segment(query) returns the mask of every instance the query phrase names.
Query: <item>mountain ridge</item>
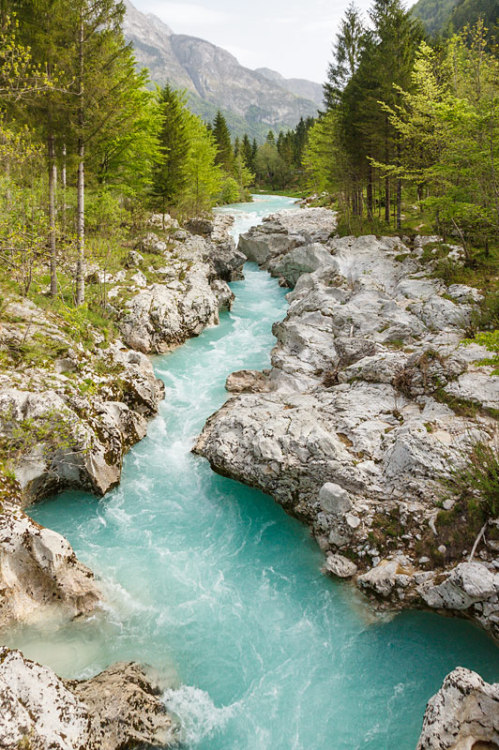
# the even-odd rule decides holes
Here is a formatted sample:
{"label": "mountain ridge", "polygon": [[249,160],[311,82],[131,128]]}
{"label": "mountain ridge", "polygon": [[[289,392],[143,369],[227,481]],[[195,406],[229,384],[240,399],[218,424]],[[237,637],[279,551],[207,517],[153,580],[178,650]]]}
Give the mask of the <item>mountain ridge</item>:
{"label": "mountain ridge", "polygon": [[[278,73],[279,81],[272,80],[258,70],[251,70],[241,65],[235,56],[217,45],[198,37],[174,33],[170,27],[153,14],[145,14],[136,9],[129,0],[125,0],[126,14],[124,24],[125,38],[133,45],[139,67],[148,68],[153,82],[163,86],[168,81],[173,87],[187,91],[189,108],[205,119],[211,121],[219,108],[224,113],[233,135],[242,135],[245,131],[252,137],[262,139],[270,129],[276,130],[294,128],[301,118],[316,116],[318,108],[318,84],[300,79],[286,79]],[[294,92],[300,91],[313,93],[315,100]]]}

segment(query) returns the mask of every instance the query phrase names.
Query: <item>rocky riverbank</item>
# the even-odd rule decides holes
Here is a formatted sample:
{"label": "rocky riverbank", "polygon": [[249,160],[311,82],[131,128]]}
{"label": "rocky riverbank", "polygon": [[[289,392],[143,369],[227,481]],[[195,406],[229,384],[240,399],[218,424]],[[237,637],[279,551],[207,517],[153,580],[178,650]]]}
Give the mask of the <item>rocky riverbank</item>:
{"label": "rocky riverbank", "polygon": [[417,750],[463,750],[467,748],[474,750],[492,750],[499,746],[499,682],[492,685],[484,682],[478,674],[463,668],[457,668],[445,678],[442,688],[429,702],[425,714],[422,731]]}
{"label": "rocky riverbank", "polygon": [[0,747],[7,749],[23,748],[37,750],[115,750],[119,748],[143,746],[173,746],[177,744],[175,724],[167,714],[161,698],[165,686],[160,684],[157,676],[133,663],[118,663],[91,679],[82,681],[63,681],[51,670],[27,659],[19,652],[0,647]]}
{"label": "rocky riverbank", "polygon": [[[449,285],[431,275],[434,238],[417,238],[412,247],[393,237],[334,237],[334,214],[324,209],[305,209],[272,217],[240,238],[240,250],[293,288],[287,318],[273,327],[277,340],[270,373],[229,378],[228,387],[238,391],[208,422],[194,450],[208,458],[214,470],[261,489],[309,525],[326,556],[325,569],[332,574],[351,579],[381,608],[423,607],[472,618],[499,639],[499,538],[497,518],[490,518],[480,537],[459,497],[443,484],[457,466],[465,466],[474,445],[497,445],[497,417],[499,406],[499,380],[490,361],[492,354],[476,344],[461,344],[481,293],[469,286]],[[460,250],[456,247],[449,250],[459,263]]]}
{"label": "rocky riverbank", "polygon": [[[244,259],[228,235],[230,217],[220,217],[213,223],[195,222],[188,231],[161,217],[153,217],[151,227],[124,259],[122,268],[109,272],[95,265],[88,269],[87,284],[99,286],[115,333],[81,321],[71,310],[56,310],[8,294],[3,298],[0,331],[0,629],[50,618],[62,620],[89,614],[99,605],[101,594],[92,572],[78,561],[69,543],[60,535],[33,522],[24,512],[25,506],[48,495],[73,487],[102,495],[119,483],[124,455],[130,447],[146,435],[148,420],[156,415],[165,391],[162,382],[156,379],[148,354],[166,351],[218,322],[219,311],[230,307],[233,296],[226,282],[239,277]],[[164,744],[171,724],[148,676],[136,665],[117,665],[87,683],[64,683],[48,670],[26,661],[20,654],[4,651],[0,656],[0,680],[12,687],[2,697],[2,713],[10,718],[0,729],[1,747],[22,747],[113,748],[143,744]]]}

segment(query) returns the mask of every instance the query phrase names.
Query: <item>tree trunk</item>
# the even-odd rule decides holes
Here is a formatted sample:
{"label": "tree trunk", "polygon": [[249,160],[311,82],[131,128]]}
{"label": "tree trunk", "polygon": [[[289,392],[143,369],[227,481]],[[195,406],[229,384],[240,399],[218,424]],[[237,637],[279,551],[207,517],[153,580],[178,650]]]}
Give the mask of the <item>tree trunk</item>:
{"label": "tree trunk", "polygon": [[369,164],[368,169],[367,194],[367,211],[368,219],[372,222],[373,216],[373,171],[372,166],[373,165]]}
{"label": "tree trunk", "polygon": [[402,182],[400,178],[397,181],[397,205],[396,220],[396,224],[397,230],[401,230],[401,213],[402,191]]}
{"label": "tree trunk", "polygon": [[85,228],[84,205],[85,173],[84,169],[85,147],[83,134],[84,118],[84,104],[83,100],[84,88],[83,82],[84,68],[84,30],[83,21],[81,19],[79,29],[79,88],[78,93],[79,97],[78,120],[79,129],[78,140],[78,156],[79,160],[78,167],[77,190],[77,259],[76,282],[76,305],[79,306],[84,303],[85,295],[85,281],[84,277],[85,251]]}
{"label": "tree trunk", "polygon": [[385,221],[389,226],[390,222],[390,181],[387,176],[385,179],[385,217]]}
{"label": "tree trunk", "polygon": [[[401,214],[402,192],[402,181],[400,177],[397,180],[396,208],[396,226],[397,230],[401,230]],[[399,141],[397,144],[397,163],[400,167],[401,159],[401,147]]]}
{"label": "tree trunk", "polygon": [[56,236],[56,195],[57,169],[55,157],[54,137],[52,133],[48,136],[48,168],[49,190],[49,241],[50,263],[50,292],[51,296],[57,296],[57,259]]}
{"label": "tree trunk", "polygon": [[[390,222],[390,181],[388,175],[385,179],[385,221],[389,226]],[[385,116],[385,164],[389,164],[389,150],[388,127],[388,118],[389,117]]]}
{"label": "tree trunk", "polygon": [[62,190],[61,213],[61,220],[62,236],[65,240],[66,230],[66,200],[67,178],[66,155],[67,155],[66,144],[63,144],[62,151],[61,179]]}

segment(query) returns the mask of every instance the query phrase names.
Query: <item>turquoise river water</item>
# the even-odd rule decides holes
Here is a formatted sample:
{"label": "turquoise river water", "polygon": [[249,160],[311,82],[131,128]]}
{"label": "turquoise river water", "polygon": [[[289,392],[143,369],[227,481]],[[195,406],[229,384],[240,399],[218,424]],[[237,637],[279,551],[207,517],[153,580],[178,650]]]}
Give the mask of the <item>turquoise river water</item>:
{"label": "turquoise river water", "polygon": [[[88,621],[20,630],[10,635],[9,643],[67,677],[91,676],[118,659],[148,662],[166,673],[179,687],[166,692],[165,701],[181,722],[186,750],[412,750],[416,744],[427,699],[438,689],[444,676],[459,664],[477,670],[489,681],[499,675],[499,651],[485,634],[467,622],[419,612],[405,612],[391,620],[375,616],[352,586],[324,577],[320,572],[322,556],[307,530],[264,494],[214,474],[205,460],[189,452],[206,419],[225,401],[224,379],[232,370],[268,367],[273,340],[270,326],[286,312],[285,292],[265,273],[247,264],[245,280],[231,285],[237,297],[233,311],[222,316],[221,324],[173,352],[155,359],[156,373],[166,384],[166,398],[146,437],[126,458],[121,485],[101,500],[81,492],[66,493],[32,508],[33,518],[67,536],[81,559],[95,571],[107,596],[104,610]],[[254,203],[223,209],[236,215],[235,234],[259,222],[264,215],[292,205],[292,199],[260,196]]]}

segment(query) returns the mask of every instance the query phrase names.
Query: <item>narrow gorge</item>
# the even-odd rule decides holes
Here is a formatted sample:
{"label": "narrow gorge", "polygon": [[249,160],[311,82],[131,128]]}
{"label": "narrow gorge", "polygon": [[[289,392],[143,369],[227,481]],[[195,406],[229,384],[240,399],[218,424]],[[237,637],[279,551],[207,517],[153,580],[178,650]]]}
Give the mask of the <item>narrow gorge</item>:
{"label": "narrow gorge", "polygon": [[[108,684],[137,706],[141,722],[128,739],[196,750],[346,749],[397,750],[416,748],[428,699],[437,694],[427,713],[420,749],[472,747],[476,739],[498,744],[498,687],[483,684],[497,679],[498,576],[495,531],[490,528],[470,563],[471,546],[455,548],[439,526],[439,476],[475,438],[492,440],[496,427],[497,381],[480,346],[460,347],[463,325],[476,300],[476,291],[428,279],[420,264],[424,241],[410,248],[394,238],[335,238],[335,214],[323,209],[296,209],[293,199],[268,196],[218,210],[219,235],[200,236],[208,227],[171,228],[172,243],[159,247],[153,230],[130,256],[123,274],[109,279],[109,302],[119,310],[122,344],[102,349],[121,384],[120,398],[103,375],[99,392],[72,393],[72,372],[85,368],[92,379],[101,371],[74,352],[61,357],[56,371],[21,402],[22,380],[10,384],[2,407],[7,425],[29,419],[31,427],[59,399],[80,440],[69,461],[52,450],[46,435],[19,462],[24,493],[44,500],[29,508],[29,518],[18,506],[1,516],[22,525],[14,551],[10,526],[1,539],[3,592],[17,579],[19,586],[3,609],[3,644],[48,667],[46,675],[10,650],[0,654],[0,674],[38,673],[56,707],[70,700],[82,747],[120,747],[125,735],[103,736],[97,709]],[[46,594],[46,577],[53,576],[51,591],[68,591],[63,609],[26,590],[34,569]],[[473,416],[456,415],[447,402],[452,399],[477,403]],[[31,329],[31,311],[12,311],[10,336],[16,326]],[[236,217],[231,231],[244,255],[228,242],[226,215]],[[21,544],[28,524],[33,537],[28,554]],[[53,748],[76,747],[58,733]],[[151,250],[161,261],[149,265]],[[123,292],[132,279],[133,294]]]}

